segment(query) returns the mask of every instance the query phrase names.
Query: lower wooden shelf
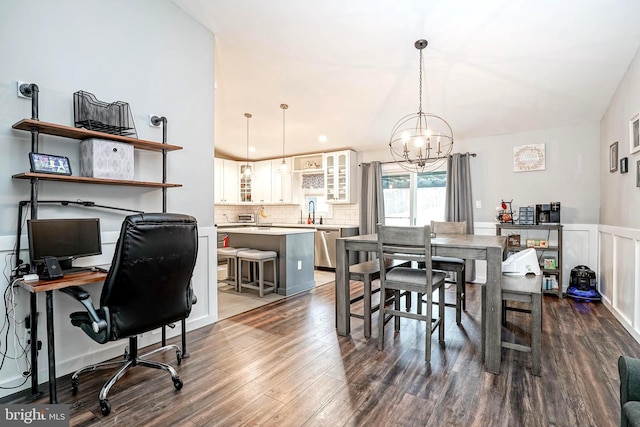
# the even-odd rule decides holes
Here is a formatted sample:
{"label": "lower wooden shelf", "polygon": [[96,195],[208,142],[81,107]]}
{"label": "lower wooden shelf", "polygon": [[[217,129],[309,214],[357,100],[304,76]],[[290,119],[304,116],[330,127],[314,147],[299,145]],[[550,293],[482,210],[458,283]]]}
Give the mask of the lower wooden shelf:
{"label": "lower wooden shelf", "polygon": [[36,178],[41,180],[50,181],[68,182],[90,184],[118,185],[127,186],[133,186],[157,188],[161,188],[182,187],[182,184],[178,184],[155,182],[138,181],[128,180],[121,180],[101,178],[47,174],[28,172],[13,175],[12,178],[17,179],[29,179]]}

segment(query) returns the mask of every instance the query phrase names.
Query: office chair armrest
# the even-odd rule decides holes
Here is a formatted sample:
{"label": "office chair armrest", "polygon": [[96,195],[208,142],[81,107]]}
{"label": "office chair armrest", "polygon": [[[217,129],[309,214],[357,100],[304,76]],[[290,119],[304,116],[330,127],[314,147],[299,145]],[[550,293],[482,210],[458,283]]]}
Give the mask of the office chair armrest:
{"label": "office chair armrest", "polygon": [[92,323],[92,328],[95,333],[98,333],[107,329],[107,321],[99,316],[93,304],[90,294],[77,286],[70,287],[59,289],[62,292],[70,296],[80,302],[86,309]]}

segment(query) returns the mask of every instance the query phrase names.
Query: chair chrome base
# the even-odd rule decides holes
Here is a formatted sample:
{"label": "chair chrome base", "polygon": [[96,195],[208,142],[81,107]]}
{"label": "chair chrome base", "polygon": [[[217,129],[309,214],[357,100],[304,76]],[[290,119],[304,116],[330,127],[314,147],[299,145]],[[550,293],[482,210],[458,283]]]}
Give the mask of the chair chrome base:
{"label": "chair chrome base", "polygon": [[164,363],[145,359],[151,355],[163,351],[175,349],[178,366],[182,360],[182,353],[180,349],[177,345],[168,345],[154,350],[143,355],[138,355],[137,340],[137,336],[129,337],[129,350],[125,352],[123,361],[116,361],[104,362],[84,367],[74,373],[71,378],[72,392],[73,395],[77,394],[79,382],[79,375],[85,372],[109,368],[116,366],[122,366],[103,386],[99,394],[99,400],[102,413],[106,416],[111,412],[111,406],[107,399],[107,395],[114,384],[131,368],[138,365],[151,368],[160,369],[168,372],[171,376],[175,389],[179,390],[183,387],[183,383],[177,372],[171,365]]}

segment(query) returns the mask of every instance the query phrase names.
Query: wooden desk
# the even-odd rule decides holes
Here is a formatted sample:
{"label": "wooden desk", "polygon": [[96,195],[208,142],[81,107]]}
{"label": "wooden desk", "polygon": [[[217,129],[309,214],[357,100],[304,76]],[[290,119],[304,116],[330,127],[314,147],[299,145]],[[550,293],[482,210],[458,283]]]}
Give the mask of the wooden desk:
{"label": "wooden desk", "polygon": [[[433,256],[444,256],[487,261],[487,306],[485,350],[485,370],[496,374],[500,372],[501,344],[500,332],[501,328],[501,264],[507,241],[505,236],[463,235],[449,235],[441,234],[431,240]],[[377,251],[377,234],[371,234],[337,239],[336,278],[336,291],[337,331],[339,335],[346,336],[350,334],[349,297],[350,292],[349,269],[349,251],[360,251],[373,252]]]}
{"label": "wooden desk", "polygon": [[63,278],[54,280],[42,280],[30,282],[20,280],[16,283],[21,287],[30,292],[30,313],[31,333],[30,337],[31,345],[31,363],[32,369],[31,394],[26,400],[34,400],[42,394],[38,388],[37,344],[38,340],[37,335],[37,294],[41,292],[46,292],[46,311],[47,333],[48,361],[50,403],[55,404],[57,400],[55,362],[54,330],[53,319],[53,299],[52,294],[54,290],[61,289],[73,286],[80,286],[104,281],[107,275],[105,272],[83,271],[65,275]]}

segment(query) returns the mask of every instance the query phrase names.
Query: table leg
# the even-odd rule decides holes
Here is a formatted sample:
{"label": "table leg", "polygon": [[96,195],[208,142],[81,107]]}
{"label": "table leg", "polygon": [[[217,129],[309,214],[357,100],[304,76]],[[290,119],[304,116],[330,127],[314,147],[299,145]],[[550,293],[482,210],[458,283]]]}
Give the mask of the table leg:
{"label": "table leg", "polygon": [[[54,336],[53,313],[53,300],[52,291],[46,291],[46,306],[47,328],[48,359],[50,403],[55,404],[57,403],[56,377],[55,366],[55,355]],[[37,340],[36,342],[36,348],[37,346]],[[34,344],[32,341],[32,347]]]}
{"label": "table leg", "polygon": [[497,374],[500,372],[501,356],[501,272],[502,252],[500,248],[493,248],[487,248],[487,266],[486,299],[487,306],[482,308],[486,311],[486,325],[482,325],[485,330],[485,370],[489,372]]}
{"label": "table leg", "polygon": [[[38,399],[43,393],[39,389],[38,374],[37,345],[31,345],[30,359],[31,361],[31,392],[26,399],[29,402]],[[30,343],[37,343],[38,336],[37,331],[37,294],[31,292],[30,297],[30,323],[31,327],[30,332]]]}
{"label": "table leg", "polygon": [[336,313],[336,324],[338,335],[347,336],[350,334],[349,298],[350,292],[350,286],[348,274],[349,264],[345,241],[341,239],[337,239],[336,246],[336,270],[335,291],[336,305],[335,303]]}

